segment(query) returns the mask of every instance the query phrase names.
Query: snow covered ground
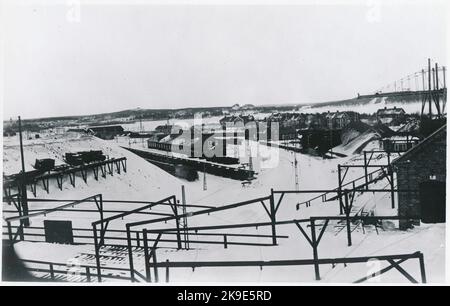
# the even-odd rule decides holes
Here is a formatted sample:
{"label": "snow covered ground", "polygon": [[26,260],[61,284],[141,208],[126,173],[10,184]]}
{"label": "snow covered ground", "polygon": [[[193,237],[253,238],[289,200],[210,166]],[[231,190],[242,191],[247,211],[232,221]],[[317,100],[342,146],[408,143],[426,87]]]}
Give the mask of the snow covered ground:
{"label": "snow covered ground", "polygon": [[328,111],[332,112],[341,111],[353,111],[361,113],[372,114],[385,107],[390,108],[396,107],[404,109],[406,113],[411,114],[416,113],[420,113],[422,101],[418,100],[414,102],[409,102],[405,103],[399,102],[391,102],[387,101],[386,97],[372,98],[368,103],[363,103],[359,104],[353,103],[347,105],[343,104],[331,105],[314,105],[304,106],[300,108],[300,111],[305,112],[324,112]]}
{"label": "snow covered ground", "polygon": [[[95,181],[90,173],[87,185],[79,177],[76,189],[66,182],[61,192],[56,186],[56,182],[52,182],[49,195],[38,186],[38,198],[77,199],[101,193],[104,199],[155,201],[174,194],[181,200],[181,185],[185,185],[187,204],[202,204],[216,207],[270,195],[270,189],[280,190],[295,189],[294,153],[253,143],[252,153],[261,152],[252,159],[258,178],[245,188],[239,181],[207,175],[207,190],[203,190],[203,174],[196,182],[189,182],[176,178],[124,149],[113,141],[106,141],[91,137],[69,134],[50,139],[25,140],[26,167],[30,170],[35,158],[52,157],[62,164],[62,153],[82,148],[101,149],[112,157],[127,156],[127,172]],[[324,235],[319,247],[319,258],[403,254],[419,251],[424,253],[428,279],[431,283],[444,281],[444,267],[445,257],[444,244],[445,225],[423,225],[407,232],[390,229],[390,224],[384,224],[384,229],[377,234],[373,228],[366,228],[365,235],[359,227],[353,233],[353,246],[347,247],[345,230],[340,230],[337,224],[331,222]],[[158,261],[252,260],[312,259],[312,249],[294,224],[277,227],[278,234],[290,237],[280,238],[278,246],[241,246],[231,245],[226,249],[221,245],[198,244],[188,251],[163,248],[158,250]],[[314,278],[313,266],[285,267],[217,268],[182,268],[170,270],[170,282],[248,282],[312,282]],[[337,164],[361,163],[361,155],[352,155],[359,142],[366,142],[365,135],[353,144],[339,148],[339,152],[349,156],[344,158],[324,159],[297,153],[299,184],[299,189],[332,189],[337,187]],[[19,255],[25,259],[46,260],[64,263],[75,257],[90,264],[94,263],[79,254],[92,254],[93,246],[65,246],[44,243],[20,242],[16,246]],[[269,217],[259,202],[245,207],[188,218],[189,226],[219,225],[254,222],[269,222]],[[307,218],[311,216],[338,215],[339,210],[337,201],[322,203],[319,199],[311,203],[310,207],[301,206],[297,211],[296,204],[316,196],[309,194],[285,195],[277,215],[277,220],[287,220]],[[365,264],[353,264],[346,266],[321,266],[321,272],[324,282],[350,282],[365,276],[372,267]],[[369,194],[365,193],[356,197],[355,211],[361,208],[374,211],[379,215],[396,215],[396,210],[391,209],[390,195],[386,193]],[[21,169],[16,138],[11,138],[4,141],[3,169],[5,173],[13,173]],[[73,215],[64,212],[47,215],[47,219],[71,219],[76,227],[90,227],[90,223],[98,219],[98,213]],[[382,282],[408,282],[399,272],[394,269],[380,277]],[[112,223],[109,228],[124,229],[125,223],[144,219],[149,217],[133,215]],[[226,232],[261,234],[270,234],[269,228],[236,229]],[[410,260],[401,265],[418,279],[418,260]],[[108,203],[104,209],[126,210],[139,207],[135,205]],[[359,177],[363,174],[362,169],[351,169],[347,175],[346,181]],[[174,227],[174,222],[151,224],[147,229]],[[56,204],[32,203],[30,208],[49,207]],[[168,207],[158,207],[151,211],[160,212],[170,212]],[[252,238],[256,241],[268,243],[270,238]],[[136,258],[138,268],[142,272],[142,259]],[[41,224],[43,217],[32,220],[34,225]],[[383,188],[387,183],[381,180],[375,187]],[[92,204],[85,203],[80,207],[94,209]],[[380,156],[375,161],[381,164],[385,162],[384,157]],[[376,142],[369,142],[368,147],[376,148]],[[124,267],[128,265],[125,259],[119,265]],[[3,209],[12,209],[4,203]],[[237,241],[243,238],[228,238]]]}

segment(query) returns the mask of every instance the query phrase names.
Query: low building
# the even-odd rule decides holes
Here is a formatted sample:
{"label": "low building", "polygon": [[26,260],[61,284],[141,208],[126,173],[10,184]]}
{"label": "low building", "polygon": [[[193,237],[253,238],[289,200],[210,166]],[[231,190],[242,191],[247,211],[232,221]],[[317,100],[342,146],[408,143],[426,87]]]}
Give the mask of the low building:
{"label": "low building", "polygon": [[388,152],[405,152],[407,151],[419,143],[419,139],[418,137],[410,136],[400,136],[396,136],[386,137],[380,140],[380,148],[385,151]]}
{"label": "low building", "polygon": [[89,134],[96,136],[103,139],[114,139],[115,136],[120,135],[124,133],[124,128],[120,125],[105,125],[103,126],[91,126],[86,128],[86,132]]}
{"label": "low building", "polygon": [[166,134],[166,135],[171,134],[174,127],[173,125],[166,124],[164,125],[160,125],[155,128],[155,132],[159,133]]}
{"label": "low building", "polygon": [[446,125],[444,125],[393,162],[393,166],[397,176],[397,189],[405,192],[398,192],[398,210],[399,216],[412,219],[404,220],[399,221],[400,229],[407,229],[414,225],[419,225],[421,220],[424,222],[442,222],[445,218],[445,196],[446,174]]}

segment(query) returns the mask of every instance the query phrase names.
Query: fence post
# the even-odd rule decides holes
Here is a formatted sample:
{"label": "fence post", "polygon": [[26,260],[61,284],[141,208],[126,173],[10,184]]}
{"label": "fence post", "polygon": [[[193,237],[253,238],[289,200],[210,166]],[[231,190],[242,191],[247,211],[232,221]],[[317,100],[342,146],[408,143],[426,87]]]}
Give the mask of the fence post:
{"label": "fence post", "polygon": [[143,237],[144,253],[146,280],[147,282],[151,282],[150,268],[149,261],[150,257],[148,253],[148,244],[147,233],[147,229],[144,229],[143,232]]}
{"label": "fence post", "polygon": [[391,166],[390,152],[388,152],[388,175],[390,176],[391,194],[391,208],[394,209],[395,207],[395,200],[394,183],[394,173],[392,165]]}
{"label": "fence post", "polygon": [[350,217],[350,212],[348,194],[347,189],[345,192],[345,210],[346,222],[347,236],[348,242],[348,246],[350,246],[352,245],[351,232],[350,224],[350,220],[349,215]]}
{"label": "fence post", "polygon": [[420,252],[419,254],[419,258],[420,270],[422,283],[427,283],[425,270],[424,257],[423,253]]}
{"label": "fence post", "polygon": [[344,214],[343,213],[343,212],[342,205],[343,207],[342,198],[342,187],[341,170],[341,166],[342,165],[338,164],[338,197],[339,203],[340,215]]}
{"label": "fence post", "polygon": [[181,235],[180,230],[180,221],[178,215],[178,210],[176,201],[176,197],[174,195],[173,200],[173,210],[176,223],[177,233],[177,247],[179,250],[182,249]]}
{"label": "fence post", "polygon": [[227,239],[227,235],[225,235],[227,234],[223,235],[224,241],[224,248],[227,249],[227,244],[228,246]]}
{"label": "fence post", "polygon": [[98,282],[101,282],[101,269],[100,264],[99,247],[97,233],[97,229],[96,224],[93,224],[94,245],[95,250],[96,264],[97,270],[97,274]]}
{"label": "fence post", "polygon": [[277,245],[276,230],[276,226],[275,224],[276,220],[276,216],[275,205],[273,188],[271,188],[270,205],[270,215],[271,221],[272,235],[273,245]]}
{"label": "fence post", "polygon": [[130,277],[132,282],[135,282],[134,269],[133,260],[132,245],[130,228],[128,224],[126,225],[127,237],[127,244],[129,260],[130,273]]}
{"label": "fence post", "polygon": [[[21,219],[19,223],[20,223],[18,228],[19,238],[22,241],[24,241],[24,230],[25,222]],[[18,208],[18,212],[20,217],[21,217],[25,214],[22,213],[22,209],[20,204],[19,202]]]}
{"label": "fence post", "polygon": [[169,281],[169,259],[166,259],[166,265],[167,263],[166,270],[166,283],[170,282]]}
{"label": "fence post", "polygon": [[87,265],[85,268],[86,270],[87,282],[91,282],[91,278],[90,269]]}
{"label": "fence post", "polygon": [[310,219],[311,234],[311,238],[313,251],[313,256],[314,264],[315,276],[316,280],[320,280],[320,273],[318,259],[318,251],[317,249],[318,245],[316,240],[315,221],[314,219]]}
{"label": "fence post", "polygon": [[103,242],[103,237],[102,239],[104,232],[103,234],[104,227],[103,218],[104,220],[103,207],[103,203],[102,194],[99,194],[99,208],[101,223],[101,242]]}
{"label": "fence post", "polygon": [[152,249],[152,254],[154,269],[155,278],[155,282],[159,282],[158,270],[157,263],[156,251],[156,247]]}
{"label": "fence post", "polygon": [[188,249],[190,248],[189,243],[189,234],[187,230],[186,229],[188,226],[187,220],[186,201],[185,189],[184,185],[181,186],[182,192],[182,213],[184,217],[183,218],[184,236],[185,244],[185,248]]}
{"label": "fence post", "polygon": [[54,281],[54,270],[53,263],[49,263],[50,272],[51,280]]}
{"label": "fence post", "polygon": [[13,244],[14,244],[12,233],[11,222],[7,221],[6,220],[7,224],[8,232],[9,239],[12,245]]}
{"label": "fence post", "polygon": [[364,174],[365,180],[365,189],[368,190],[368,170],[367,165],[368,167],[367,162],[367,154],[366,156],[367,152],[365,150],[364,153],[364,170],[365,176]]}

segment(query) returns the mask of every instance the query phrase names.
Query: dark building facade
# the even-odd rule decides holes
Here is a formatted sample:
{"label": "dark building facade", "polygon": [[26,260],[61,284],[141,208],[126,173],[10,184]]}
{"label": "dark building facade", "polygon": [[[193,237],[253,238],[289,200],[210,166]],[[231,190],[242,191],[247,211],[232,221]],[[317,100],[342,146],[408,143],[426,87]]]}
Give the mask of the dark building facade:
{"label": "dark building facade", "polygon": [[[433,133],[393,162],[394,170],[397,175],[397,186],[399,190],[408,190],[408,192],[398,192],[398,212],[401,217],[417,216],[424,220],[427,211],[434,210],[430,213],[435,213],[442,214],[442,209],[445,209],[445,193],[446,171],[446,124]],[[412,220],[400,220],[400,229],[406,229],[419,224],[419,220],[416,219]],[[444,186],[443,193],[429,193],[434,187]],[[440,205],[439,208],[434,209],[434,205]],[[445,219],[445,213],[441,217]]]}
{"label": "dark building facade", "polygon": [[106,125],[104,126],[92,126],[87,128],[87,133],[92,134],[100,138],[105,139],[114,139],[114,137],[123,133],[124,131],[123,127],[119,125]]}

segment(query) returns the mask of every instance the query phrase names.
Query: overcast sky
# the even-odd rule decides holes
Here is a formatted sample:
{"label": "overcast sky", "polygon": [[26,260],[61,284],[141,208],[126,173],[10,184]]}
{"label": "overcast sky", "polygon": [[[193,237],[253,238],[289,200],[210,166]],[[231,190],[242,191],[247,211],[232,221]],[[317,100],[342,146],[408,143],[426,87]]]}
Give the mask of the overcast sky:
{"label": "overcast sky", "polygon": [[355,97],[357,93],[372,92],[382,86],[424,67],[428,56],[442,64],[446,62],[446,26],[447,9],[441,6],[400,4],[375,6],[379,1],[361,1],[358,5],[234,6],[175,5],[163,6],[139,4],[81,4],[78,20],[77,5],[67,5],[66,0],[60,5],[43,5],[41,1],[34,4],[3,6],[1,19],[3,23],[3,119],[19,115],[25,118],[99,113],[135,108],[170,108],[212,106],[230,106],[235,103],[270,104],[318,102]]}

